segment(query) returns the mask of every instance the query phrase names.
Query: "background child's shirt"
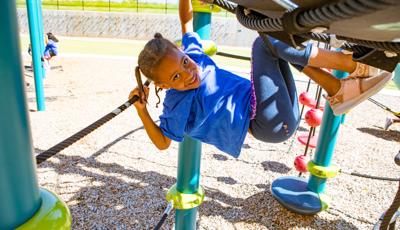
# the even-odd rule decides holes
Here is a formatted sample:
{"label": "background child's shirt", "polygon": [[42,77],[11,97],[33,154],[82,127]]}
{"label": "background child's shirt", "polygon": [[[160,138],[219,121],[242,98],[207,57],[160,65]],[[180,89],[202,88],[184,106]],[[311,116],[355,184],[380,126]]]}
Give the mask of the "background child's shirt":
{"label": "background child's shirt", "polygon": [[249,127],[250,117],[250,81],[227,71],[218,68],[211,58],[204,54],[199,36],[195,33],[191,32],[184,35],[182,39],[182,44],[184,52],[199,65],[201,83],[198,89],[183,91],[171,89],[166,92],[166,96],[163,105],[163,113],[160,117],[160,127],[164,135],[175,141],[182,141],[185,134],[193,138],[215,146],[219,149],[235,157],[238,157],[243,143]]}
{"label": "background child's shirt", "polygon": [[49,39],[46,45],[44,52],[44,56],[47,57],[57,56],[58,54],[58,48],[57,43],[50,39]]}

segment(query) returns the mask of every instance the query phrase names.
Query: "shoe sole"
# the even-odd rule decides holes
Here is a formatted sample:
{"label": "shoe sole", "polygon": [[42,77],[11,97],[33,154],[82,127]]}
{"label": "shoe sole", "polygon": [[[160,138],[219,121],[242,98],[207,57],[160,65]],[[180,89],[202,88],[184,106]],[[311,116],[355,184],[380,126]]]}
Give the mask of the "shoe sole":
{"label": "shoe sole", "polygon": [[357,97],[353,99],[341,104],[334,108],[332,106],[333,113],[337,116],[346,113],[353,108],[358,105],[362,102],[366,100],[373,95],[380,91],[386,84],[386,83],[392,79],[391,73],[384,73],[382,74],[387,75],[383,80],[379,82],[373,87],[361,94]]}

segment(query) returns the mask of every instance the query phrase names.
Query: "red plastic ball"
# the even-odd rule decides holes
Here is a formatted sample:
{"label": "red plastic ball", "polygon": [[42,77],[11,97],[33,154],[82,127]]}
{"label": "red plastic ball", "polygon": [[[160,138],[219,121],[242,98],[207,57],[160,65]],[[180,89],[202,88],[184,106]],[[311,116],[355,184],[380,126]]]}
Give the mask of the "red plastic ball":
{"label": "red plastic ball", "polygon": [[320,125],[322,121],[323,112],[319,109],[310,109],[310,110],[306,112],[305,116],[305,120],[308,125],[312,127],[316,127]]}
{"label": "red plastic ball", "polygon": [[299,103],[303,105],[310,106],[308,105],[312,104],[313,99],[311,97],[308,93],[309,92],[304,92],[300,94],[299,97]]}
{"label": "red plastic ball", "polygon": [[294,161],[294,165],[297,171],[304,173],[308,172],[307,167],[307,157],[303,155],[299,155],[301,156],[297,156]]}

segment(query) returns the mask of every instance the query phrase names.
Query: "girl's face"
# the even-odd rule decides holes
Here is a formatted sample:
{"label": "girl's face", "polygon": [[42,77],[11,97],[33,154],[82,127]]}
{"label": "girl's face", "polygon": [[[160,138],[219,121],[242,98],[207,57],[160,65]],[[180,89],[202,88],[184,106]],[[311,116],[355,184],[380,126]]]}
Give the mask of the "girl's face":
{"label": "girl's face", "polygon": [[200,77],[200,72],[197,64],[184,53],[177,49],[171,49],[165,56],[158,66],[154,70],[153,74],[155,75],[154,84],[160,88],[167,89],[171,88],[182,91],[187,90],[194,89],[199,87],[201,82]]}

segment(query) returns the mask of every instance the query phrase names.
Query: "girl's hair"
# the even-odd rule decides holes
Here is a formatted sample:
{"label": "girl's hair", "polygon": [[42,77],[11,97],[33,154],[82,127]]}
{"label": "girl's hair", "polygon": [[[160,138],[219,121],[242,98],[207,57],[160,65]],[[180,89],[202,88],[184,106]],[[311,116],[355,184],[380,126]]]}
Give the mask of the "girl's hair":
{"label": "girl's hair", "polygon": [[59,41],[50,31],[49,33],[48,31],[47,36],[49,40],[53,40],[55,42],[59,42]]}
{"label": "girl's hair", "polygon": [[[174,49],[178,49],[177,46],[170,41],[162,37],[161,33],[156,33],[153,38],[147,43],[139,55],[138,62],[138,66],[140,70],[136,73],[140,75],[140,71],[150,80],[154,81],[156,80],[153,72],[154,68],[158,66],[167,53]],[[155,91],[159,101],[156,105],[156,108],[160,102],[160,98],[158,93],[162,89],[155,87]]]}

